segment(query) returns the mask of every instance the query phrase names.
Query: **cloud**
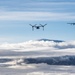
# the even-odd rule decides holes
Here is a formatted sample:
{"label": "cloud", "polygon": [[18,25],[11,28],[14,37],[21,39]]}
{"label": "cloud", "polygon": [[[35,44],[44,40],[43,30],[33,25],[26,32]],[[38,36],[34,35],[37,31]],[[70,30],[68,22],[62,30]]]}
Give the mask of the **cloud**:
{"label": "cloud", "polygon": [[75,19],[74,14],[75,13],[60,13],[46,12],[0,12],[0,20],[29,20],[27,21],[32,20],[30,21],[35,20],[33,21],[38,20],[71,20]]}
{"label": "cloud", "polygon": [[6,50],[10,49],[8,50],[13,50],[17,51],[15,50],[19,51],[22,50],[20,51],[25,50],[23,51],[30,50],[36,50],[34,51],[39,50],[43,50],[52,48],[55,49],[64,49],[75,48],[75,41],[69,42],[65,42],[57,43],[53,41],[31,41],[33,40],[21,43],[13,43],[9,44],[11,43],[6,43],[0,44],[0,51],[1,49],[4,50],[2,49]]}
{"label": "cloud", "polygon": [[[55,75],[53,74],[58,75],[75,75],[71,73],[67,73],[65,72],[66,73],[62,72],[64,73],[57,72],[59,73],[55,72],[54,73],[50,72],[52,73],[42,72],[34,72],[26,74],[29,75]],[[64,69],[66,68],[61,68]]]}
{"label": "cloud", "polygon": [[[58,66],[58,65],[48,65],[44,63],[40,63],[40,64],[23,64],[22,62],[21,64],[18,64],[18,60],[20,62],[24,61],[22,59],[15,59],[13,61],[10,62],[6,62],[6,63],[0,63],[1,66],[3,64],[4,66],[1,67],[5,67],[6,64],[7,69],[4,71],[5,68],[1,68],[0,72],[1,74],[4,74],[4,75],[8,73],[8,75],[10,75],[10,73],[14,73],[16,75],[17,73],[18,75],[24,75],[25,74],[25,75],[72,75],[73,74],[74,75],[75,74],[75,67],[74,66],[67,66],[65,65],[65,66],[61,66],[61,65]],[[12,67],[13,69],[11,69]],[[5,60],[5,59],[2,59]],[[3,69],[3,71],[2,70]],[[16,69],[14,70],[14,69]],[[67,69],[65,70],[65,69]],[[4,73],[6,73],[4,74]],[[7,60],[8,60],[8,59]],[[46,60],[46,59],[45,59]],[[66,62],[67,62],[67,61]],[[74,63],[74,62],[73,62]],[[3,71],[4,71],[4,72]]]}
{"label": "cloud", "polygon": [[[0,11],[43,11],[44,10],[44,11],[53,11],[51,9],[55,10],[54,12],[57,11],[57,12],[60,12],[62,10],[62,12],[64,11],[62,10],[63,7],[65,9],[65,8],[68,9],[70,5],[72,7],[71,10],[75,11],[73,9],[74,9],[74,6],[73,5],[75,5],[75,2],[74,1],[59,1],[59,0],[58,1],[55,1],[55,0],[53,1],[52,0],[50,1],[50,0],[45,0],[44,2],[43,0],[37,0],[35,1],[35,0],[28,0],[28,1],[26,0],[25,1],[23,0],[21,1],[21,0],[15,1],[15,0],[12,1],[11,0],[9,1],[9,0],[6,0],[6,1],[0,1]],[[57,9],[60,8],[60,10],[56,10]],[[65,6],[65,5],[67,5]],[[49,9],[48,8],[49,8]],[[47,10],[48,9],[48,10]],[[70,9],[69,9],[70,10]]]}
{"label": "cloud", "polygon": [[75,65],[74,61],[75,63],[75,56],[74,55],[72,56],[67,56],[55,57],[44,57],[32,58],[25,58],[24,61],[28,64],[36,64],[45,63],[49,65]]}
{"label": "cloud", "polygon": [[75,55],[75,41],[67,42],[63,42],[57,43],[53,41],[34,41],[30,40],[32,41],[28,41],[20,43],[4,43],[0,44],[0,56],[6,56],[4,57],[10,56],[15,57],[13,56],[18,56],[21,57],[19,56],[30,57],[45,57],[60,56],[71,55]]}

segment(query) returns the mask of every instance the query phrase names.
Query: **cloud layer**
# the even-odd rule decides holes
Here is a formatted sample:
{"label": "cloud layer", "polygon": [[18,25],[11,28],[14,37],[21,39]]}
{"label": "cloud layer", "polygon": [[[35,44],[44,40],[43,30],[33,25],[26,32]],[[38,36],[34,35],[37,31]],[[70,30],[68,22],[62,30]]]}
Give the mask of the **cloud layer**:
{"label": "cloud layer", "polygon": [[62,49],[75,48],[75,41],[67,42],[60,42],[60,43],[52,41],[34,41],[30,40],[30,41],[19,43],[6,43],[0,44],[0,51],[1,49],[5,50],[9,50],[7,49],[12,50],[18,50],[16,51],[21,50],[34,50],[47,49],[48,47],[48,49],[52,48],[57,49]]}
{"label": "cloud layer", "polygon": [[[25,60],[20,58],[21,59],[17,58],[19,59],[6,59],[8,58],[4,59],[0,59],[0,72],[2,75],[6,75],[6,74],[10,75],[10,73],[13,74],[14,72],[14,75],[18,74],[19,75],[25,75],[23,74],[28,75],[55,75],[53,74],[58,75],[65,75],[63,74],[68,75],[74,75],[75,73],[75,66],[71,66],[71,64],[74,64],[75,64],[73,59],[75,59],[75,57],[71,56],[65,56],[63,57],[48,58],[38,58],[40,59],[36,58],[32,58],[36,60],[37,61],[32,61],[30,62],[34,62],[36,63],[30,64],[26,64],[26,61]],[[50,62],[52,63],[53,62],[53,65],[49,65],[44,62]],[[60,64],[56,65],[57,63],[64,64],[63,66],[59,65]],[[70,65],[67,66],[67,64],[65,64],[66,63],[70,64]],[[38,64],[36,62],[39,61]],[[50,61],[51,59],[52,61]],[[2,60],[2,64],[1,62]],[[43,62],[41,62],[42,60]],[[39,63],[40,62],[42,63]]]}
{"label": "cloud layer", "polygon": [[[59,42],[49,41],[34,41],[30,40],[30,41],[19,43],[6,43],[0,44],[0,74],[5,75],[7,75],[5,74],[9,75],[14,73],[14,75],[18,74],[19,75],[25,75],[23,74],[28,75],[65,75],[63,74],[68,75],[75,75],[75,66],[71,66],[71,65],[75,65],[75,60],[74,62],[75,56],[75,41],[65,42],[61,42],[57,43]],[[58,65],[60,66],[57,66]],[[64,66],[61,66],[62,65]]]}

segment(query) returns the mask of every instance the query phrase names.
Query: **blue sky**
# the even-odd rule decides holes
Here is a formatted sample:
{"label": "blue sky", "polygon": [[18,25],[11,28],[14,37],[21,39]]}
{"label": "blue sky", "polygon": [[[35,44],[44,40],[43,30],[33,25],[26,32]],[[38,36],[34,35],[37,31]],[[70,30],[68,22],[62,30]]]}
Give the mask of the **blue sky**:
{"label": "blue sky", "polygon": [[[75,26],[68,25],[67,23],[70,22],[75,22],[75,1],[73,0],[60,0],[62,1],[58,0],[0,0],[0,42],[23,42],[29,40],[34,40],[43,38],[54,39],[58,39],[67,41],[71,40],[75,40]],[[29,25],[30,24],[44,24],[47,23],[47,26],[46,26],[44,31],[41,30],[43,29],[37,30],[35,29],[33,32],[31,28]]]}

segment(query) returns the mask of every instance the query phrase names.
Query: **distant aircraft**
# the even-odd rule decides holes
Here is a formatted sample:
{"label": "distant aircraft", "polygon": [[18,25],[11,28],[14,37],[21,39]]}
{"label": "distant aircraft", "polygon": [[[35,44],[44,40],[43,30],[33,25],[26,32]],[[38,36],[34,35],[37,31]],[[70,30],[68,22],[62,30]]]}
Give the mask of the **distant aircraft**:
{"label": "distant aircraft", "polygon": [[75,25],[75,23],[66,23],[68,24]]}
{"label": "distant aircraft", "polygon": [[34,30],[34,28],[39,29],[41,28],[39,27],[42,27],[44,31],[44,26],[48,25],[47,24],[41,25],[43,24],[38,25],[36,24],[34,25],[30,24],[28,25],[32,26],[32,30]]}

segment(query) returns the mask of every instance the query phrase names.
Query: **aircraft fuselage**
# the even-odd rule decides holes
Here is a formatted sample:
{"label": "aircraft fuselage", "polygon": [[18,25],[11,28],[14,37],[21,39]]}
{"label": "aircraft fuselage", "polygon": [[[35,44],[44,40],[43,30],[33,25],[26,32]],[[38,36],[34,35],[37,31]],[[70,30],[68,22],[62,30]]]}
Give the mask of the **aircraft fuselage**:
{"label": "aircraft fuselage", "polygon": [[39,25],[38,27],[37,25],[36,29],[40,29]]}

